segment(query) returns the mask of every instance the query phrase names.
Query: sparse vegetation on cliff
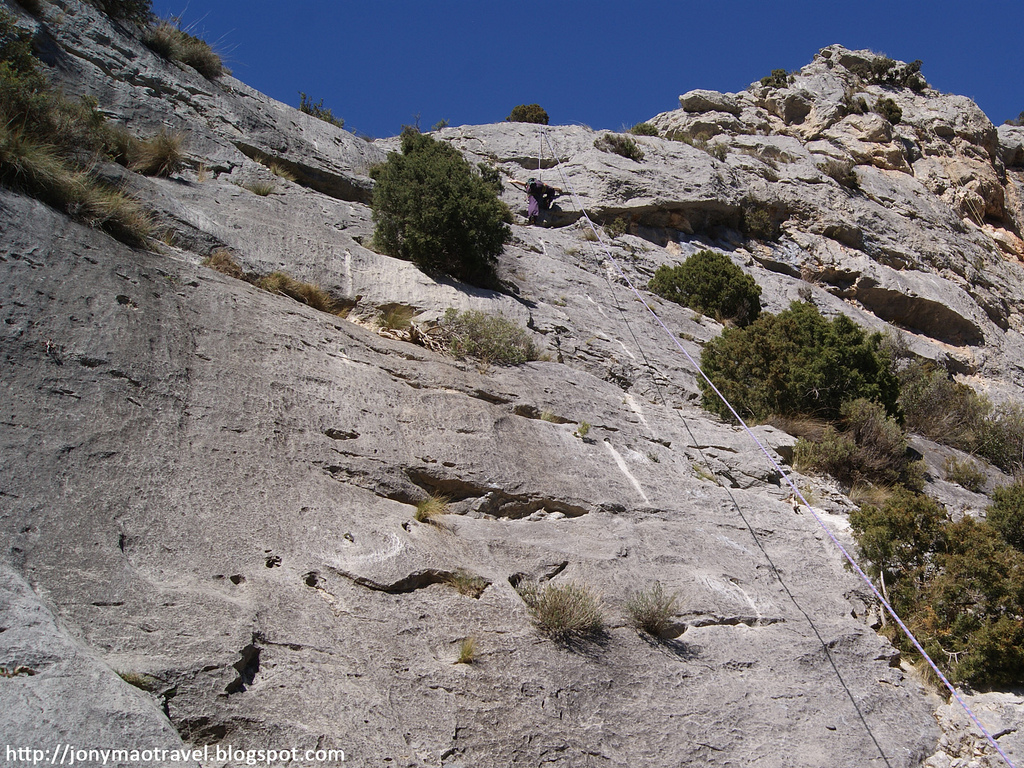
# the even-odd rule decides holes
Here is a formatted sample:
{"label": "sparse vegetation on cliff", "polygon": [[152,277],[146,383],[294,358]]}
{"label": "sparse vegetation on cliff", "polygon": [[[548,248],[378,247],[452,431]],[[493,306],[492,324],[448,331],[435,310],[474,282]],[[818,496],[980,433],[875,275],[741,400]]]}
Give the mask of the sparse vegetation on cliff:
{"label": "sparse vegetation on cliff", "polygon": [[87,225],[101,228],[130,245],[146,245],[152,232],[152,223],[148,214],[137,202],[96,178],[94,158],[101,156],[112,156],[117,152],[118,134],[111,130],[93,102],[70,101],[51,89],[37,65],[28,34],[20,31],[8,13],[0,10],[0,182],[37,198],[69,214]]}
{"label": "sparse vegetation on cliff", "polygon": [[532,615],[535,625],[544,633],[557,639],[566,639],[572,636],[586,636],[599,634],[604,629],[604,620],[598,597],[593,590],[585,585],[572,582],[562,585],[548,584],[541,589],[531,582],[523,582],[516,588]]}
{"label": "sparse vegetation on cliff", "polygon": [[323,106],[323,98],[314,103],[311,98],[305,93],[300,91],[300,101],[299,110],[305,113],[336,126],[340,128],[344,128],[345,120],[335,117],[331,109]]}
{"label": "sparse vegetation on cliff", "polygon": [[605,133],[594,141],[594,147],[602,151],[616,154],[638,162],[642,162],[644,158],[644,153],[636,143],[630,136],[610,133]]}
{"label": "sparse vegetation on cliff", "polygon": [[143,24],[149,23],[153,17],[151,0],[86,0],[93,5],[103,11],[112,18]]}
{"label": "sparse vegetation on cliff", "polygon": [[169,61],[182,63],[191,67],[204,77],[211,80],[231,72],[224,67],[220,57],[207,42],[181,29],[177,20],[172,19],[162,21],[147,30],[143,38],[146,45],[153,51]]}

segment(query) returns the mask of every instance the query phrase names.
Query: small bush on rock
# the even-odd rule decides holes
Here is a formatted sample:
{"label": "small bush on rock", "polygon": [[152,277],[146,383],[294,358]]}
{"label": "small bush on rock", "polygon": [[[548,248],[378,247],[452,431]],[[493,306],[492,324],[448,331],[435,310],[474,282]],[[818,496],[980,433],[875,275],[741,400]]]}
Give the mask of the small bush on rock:
{"label": "small bush on rock", "polygon": [[648,287],[651,291],[664,298],[720,320],[731,320],[741,327],[757,319],[761,310],[760,298],[761,289],[751,276],[747,275],[725,255],[707,250],[703,250],[692,255],[681,264],[674,267],[663,265],[658,268]]}
{"label": "small bush on rock", "polygon": [[849,70],[868,83],[893,87],[905,87],[919,93],[928,87],[928,83],[920,73],[922,63],[919,59],[907,64],[901,64],[885,56],[879,56],[870,62],[858,61],[849,66]]}
{"label": "small bush on rock", "polygon": [[205,78],[212,80],[229,73],[218,56],[206,42],[181,29],[175,20],[164,20],[148,30],[143,38],[143,42],[153,51],[169,61],[180,62],[193,68]]}
{"label": "small bush on rock", "polygon": [[528,105],[518,105],[512,109],[511,114],[504,120],[508,122],[521,122],[548,125],[549,121],[548,113],[537,103]]}
{"label": "small bush on rock", "polygon": [[746,237],[766,241],[773,241],[778,239],[781,233],[780,225],[773,214],[772,207],[765,203],[752,199],[748,199],[742,204],[741,213],[740,230]]}
{"label": "small bush on rock", "polygon": [[373,219],[376,224],[374,243],[386,254],[413,262],[425,271],[443,273],[476,285],[491,286],[497,283],[495,268],[497,258],[511,237],[511,212],[498,197],[494,187],[451,146],[408,128],[402,133],[402,153],[389,153],[388,161],[371,169],[370,174],[375,181],[372,201]]}
{"label": "small bush on rock", "polygon": [[675,612],[678,597],[678,593],[666,594],[660,582],[656,582],[646,590],[639,590],[632,593],[626,603],[626,607],[630,622],[635,628],[648,634],[655,638],[661,637],[672,625],[672,618]]}
{"label": "small bush on rock", "polygon": [[535,624],[543,632],[556,638],[565,639],[574,635],[584,636],[598,634],[603,630],[604,620],[597,595],[587,586],[574,583],[559,585],[549,584],[540,590],[531,583],[521,583],[517,589],[531,613]]}
{"label": "small bush on rock", "polygon": [[913,490],[922,490],[923,479],[919,465],[912,461],[908,451],[907,437],[900,425],[879,405],[862,398],[843,403],[840,410],[844,429],[840,431],[829,425],[818,442],[799,439],[794,450],[794,465],[802,471],[811,470],[829,474],[850,488],[858,482],[887,486],[900,484]]}
{"label": "small bush on rock", "polygon": [[874,111],[879,114],[894,125],[898,124],[902,119],[902,110],[893,99],[886,97],[881,97],[875,104]]}
{"label": "small bush on rock", "polygon": [[760,83],[762,86],[775,89],[787,87],[792,81],[792,76],[784,69],[773,69],[770,75],[761,78]]}
{"label": "small bush on rock", "polygon": [[969,491],[978,492],[982,489],[986,478],[984,473],[975,462],[968,459],[961,460],[953,456],[948,456],[944,464],[944,476],[947,481],[957,484]]}
{"label": "small bush on rock", "polygon": [[595,148],[605,152],[614,153],[637,162],[642,162],[644,158],[644,153],[632,138],[628,136],[618,134],[606,133],[594,141]]}
{"label": "small bush on rock", "polygon": [[311,98],[305,93],[300,91],[300,101],[299,110],[314,117],[340,128],[344,128],[344,119],[334,117],[332,110],[323,106],[323,98],[318,102],[314,103]]}
{"label": "small bush on rock", "polygon": [[631,127],[629,132],[634,135],[651,136],[655,137],[659,136],[659,132],[656,126],[647,122],[641,122]]}
{"label": "small bush on rock", "polygon": [[469,357],[477,359],[485,364],[516,365],[538,359],[537,349],[527,330],[499,315],[491,315],[475,310],[459,312],[449,307],[438,326],[438,333],[451,353],[459,357]]}
{"label": "small bush on rock", "polygon": [[[897,382],[879,348],[881,336],[868,334],[847,317],[840,315],[831,320],[824,319],[813,305],[794,301],[788,309],[776,315],[762,314],[751,324],[742,328],[726,328],[720,336],[705,345],[701,360],[703,370],[743,416],[762,421],[773,415],[806,415],[831,421],[839,420],[842,403],[861,397],[880,403],[889,415],[897,414]],[[705,382],[701,381],[702,400],[705,408],[729,420],[731,414]]]}

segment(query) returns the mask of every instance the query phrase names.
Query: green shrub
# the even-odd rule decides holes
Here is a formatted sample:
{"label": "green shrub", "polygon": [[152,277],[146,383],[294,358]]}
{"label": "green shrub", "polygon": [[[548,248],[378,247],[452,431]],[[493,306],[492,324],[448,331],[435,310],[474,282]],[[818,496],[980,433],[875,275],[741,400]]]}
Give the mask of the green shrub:
{"label": "green shrub", "polygon": [[499,315],[491,315],[475,310],[459,312],[449,307],[438,326],[438,333],[451,353],[459,357],[469,357],[477,359],[485,364],[516,365],[538,359],[537,349],[527,330]]}
{"label": "green shrub", "polygon": [[760,83],[763,86],[774,89],[787,87],[792,82],[792,78],[785,69],[773,69],[770,75],[761,78]]}
{"label": "green shrub", "polygon": [[753,199],[746,199],[742,205],[741,212],[740,230],[746,237],[766,241],[773,241],[778,239],[781,233],[780,223],[776,220],[770,205]]}
{"label": "green shrub", "polygon": [[144,44],[156,53],[169,61],[183,63],[193,68],[205,78],[212,80],[229,73],[218,56],[206,42],[181,29],[176,20],[164,20],[147,30],[143,37]]}
{"label": "green shrub", "polygon": [[977,393],[968,386],[955,381],[948,373],[929,361],[914,360],[899,371],[900,389],[899,401],[908,429],[936,441],[982,457],[1005,472],[1018,472],[1024,465],[1024,410],[1019,404],[1009,403],[994,406],[988,398]]}
{"label": "green shrub", "polygon": [[604,230],[608,237],[612,239],[616,238],[626,233],[629,227],[629,223],[626,218],[622,216],[615,217],[611,222],[604,225]]}
{"label": "green shrub", "polygon": [[662,636],[672,625],[672,620],[678,599],[678,593],[666,594],[660,582],[656,582],[645,590],[638,590],[631,593],[626,603],[626,609],[633,627],[650,635],[655,638]]}
{"label": "green shrub", "polygon": [[[827,321],[811,303],[793,302],[790,308],[776,315],[762,313],[754,322],[743,328],[726,328],[720,336],[705,345],[701,360],[703,370],[743,416],[762,421],[773,415],[806,415],[833,421],[839,418],[842,403],[862,397],[880,403],[889,415],[897,415],[897,381],[879,351],[881,334],[870,335],[842,314]],[[728,419],[732,416],[702,378],[700,382],[704,407]]]}
{"label": "green shrub", "polygon": [[794,450],[794,464],[800,469],[827,473],[849,487],[859,482],[885,486],[901,484],[913,490],[921,490],[924,482],[919,465],[911,461],[906,435],[896,420],[888,416],[882,406],[861,398],[842,404],[843,432],[832,426],[827,426],[820,440],[816,442],[799,439]]}
{"label": "green shrub", "polygon": [[955,381],[948,373],[929,361],[913,360],[899,372],[900,390],[899,402],[908,429],[930,439],[970,452],[976,449],[979,441],[978,428],[991,411],[991,404],[968,387]]}
{"label": "green shrub", "polygon": [[902,110],[893,99],[886,97],[881,97],[876,102],[873,110],[894,125],[898,124],[902,119]]}
{"label": "green shrub", "polygon": [[731,320],[741,327],[757,319],[761,310],[760,298],[761,289],[751,276],[747,275],[725,255],[707,250],[702,250],[690,256],[683,263],[673,267],[665,265],[659,266],[648,286],[651,291],[664,298],[720,320]]}
{"label": "green shrub", "polygon": [[891,494],[882,507],[866,506],[849,514],[849,522],[856,536],[861,555],[872,562],[868,570],[873,575],[884,574],[887,582],[891,583],[902,575],[924,567],[930,561],[931,553],[946,548],[948,516],[939,504],[926,496],[901,489]]}
{"label": "green shrub", "polygon": [[629,132],[634,135],[659,137],[659,132],[656,126],[648,122],[642,122],[637,124],[636,124],[629,129]]}
{"label": "green shrub", "polygon": [[[1021,685],[1024,679],[1024,554],[1009,546],[993,526],[966,516],[954,524],[936,503],[925,497],[899,491],[881,508],[865,508],[849,516],[862,555],[873,561],[869,568],[876,574],[883,573],[890,601],[921,641],[927,651],[953,682],[978,687]],[[890,627],[889,638],[905,653],[915,652],[907,639]]]}
{"label": "green shrub", "polygon": [[987,522],[1000,533],[1005,540],[1013,547],[1024,552],[1024,485],[1017,483],[999,488],[994,493],[994,502],[989,508],[987,514]]}
{"label": "green shrub", "polygon": [[532,104],[528,105],[518,105],[512,109],[511,114],[504,120],[510,122],[521,122],[548,125],[549,121],[549,117],[546,111],[537,104]]}
{"label": "green shrub", "polygon": [[323,98],[319,102],[313,103],[311,98],[305,93],[300,91],[300,101],[299,110],[323,121],[327,122],[340,128],[344,128],[344,119],[334,117],[331,109],[323,107]]}
{"label": "green shrub", "polygon": [[847,90],[842,101],[842,106],[845,114],[867,114],[870,110],[865,98],[861,96],[855,96],[853,90]]}
{"label": "green shrub", "polygon": [[443,273],[472,284],[490,286],[496,283],[495,265],[498,256],[511,237],[511,213],[490,184],[453,147],[407,128],[402,135],[402,153],[390,153],[386,162],[371,169],[370,174],[375,181],[372,201],[373,219],[376,224],[374,241],[384,253],[413,262],[426,271]]}
{"label": "green shrub", "polygon": [[519,585],[517,589],[531,613],[535,624],[542,632],[557,638],[565,639],[574,635],[584,636],[598,634],[603,630],[604,620],[596,594],[588,586],[572,583],[558,586],[549,583],[542,590],[527,581]]}
{"label": "green shrub", "polygon": [[644,153],[631,137],[624,135],[610,133],[606,133],[594,141],[595,148],[605,152],[614,153],[637,162],[642,162],[644,158]]}
{"label": "green shrub", "polygon": [[928,83],[920,73],[922,63],[919,59],[907,64],[901,64],[885,56],[880,56],[869,62],[857,61],[848,66],[849,70],[866,82],[873,84],[894,87],[905,87],[919,93],[928,87]]}
{"label": "green shrub", "polygon": [[944,464],[944,476],[947,481],[957,484],[967,490],[978,493],[984,485],[986,477],[984,472],[980,469],[976,463],[968,459],[961,460],[954,456],[948,456]]}

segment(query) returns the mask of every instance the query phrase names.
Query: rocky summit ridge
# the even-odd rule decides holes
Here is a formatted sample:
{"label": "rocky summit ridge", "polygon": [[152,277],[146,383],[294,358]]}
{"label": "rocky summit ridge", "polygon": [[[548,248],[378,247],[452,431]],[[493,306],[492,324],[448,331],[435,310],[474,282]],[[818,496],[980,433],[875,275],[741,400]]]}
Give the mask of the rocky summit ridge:
{"label": "rocky summit ridge", "polygon": [[[148,178],[111,163],[99,170],[150,208],[165,236],[150,249],[133,249],[26,196],[0,188],[0,343],[3,351],[0,495],[0,667],[0,731],[12,747],[338,749],[359,766],[958,766],[999,764],[955,710],[930,693],[875,630],[879,615],[868,592],[744,434],[700,409],[694,372],[627,292],[583,223],[581,211],[622,231],[608,246],[632,282],[643,287],[658,266],[712,246],[755,277],[769,312],[802,297],[875,330],[897,327],[910,348],[998,400],[1019,400],[1024,382],[1024,127],[993,126],[970,99],[866,79],[879,55],[830,46],[790,77],[733,94],[697,90],[680,96],[680,108],[651,118],[662,137],[635,136],[642,161],[603,150],[590,128],[511,123],[443,128],[435,136],[515,180],[533,175],[572,189],[547,229],[517,225],[499,263],[502,293],[435,278],[371,249],[370,168],[398,146],[396,138],[370,142],[262,95],[228,75],[212,81],[147,49],[136,31],[78,0],[44,1],[37,17],[6,1],[67,96],[91,95],[108,118],[145,137],[163,129],[187,132],[187,166],[171,179]],[[499,313],[530,329],[546,358],[515,367],[480,366],[432,351],[377,323],[381,310],[409,307],[424,328],[449,307]],[[536,631],[517,583],[585,584],[601,594],[607,629],[592,640],[559,644]],[[286,272],[346,298],[348,318],[325,314],[202,266],[205,256],[227,249],[247,273]],[[658,582],[679,598],[671,626],[657,643],[627,626],[625,604],[632,591]],[[1019,700],[1009,693],[970,697],[1012,757],[1024,759]],[[850,500],[826,479],[794,475],[838,537],[849,543]],[[721,324],[653,297],[660,316],[695,357]],[[927,488],[957,512],[982,511],[988,499],[943,481],[936,470]],[[414,521],[415,503],[431,493],[452,499],[444,525]],[[784,462],[796,439],[763,425],[754,432]],[[742,233],[751,206],[767,213],[776,237],[754,238]],[[902,111],[898,123],[867,109],[885,97]],[[828,162],[848,164],[856,185],[830,176]],[[466,637],[476,639],[474,663],[455,664]],[[506,183],[502,199],[522,215],[522,193]],[[451,585],[466,576],[482,588],[463,594]],[[256,195],[243,185],[271,182],[272,194]],[[271,161],[286,167],[295,182],[270,174]]]}

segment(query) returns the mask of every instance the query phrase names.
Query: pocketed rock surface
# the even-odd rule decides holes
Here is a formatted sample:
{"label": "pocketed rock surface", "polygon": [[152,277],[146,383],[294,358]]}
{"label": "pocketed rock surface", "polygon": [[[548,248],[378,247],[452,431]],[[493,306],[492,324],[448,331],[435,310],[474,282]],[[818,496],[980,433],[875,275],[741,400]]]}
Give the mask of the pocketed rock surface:
{"label": "pocketed rock surface", "polygon": [[[578,194],[562,197],[548,229],[517,225],[499,264],[502,293],[465,286],[371,251],[370,167],[398,145],[394,139],[368,142],[261,95],[228,75],[214,82],[156,57],[128,30],[77,0],[57,0],[36,19],[5,3],[49,50],[53,77],[68,94],[92,94],[107,115],[145,136],[165,125],[189,132],[187,168],[170,179],[145,178],[112,164],[101,170],[153,209],[165,242],[137,251],[19,194],[0,189],[0,352],[0,532],[0,667],[0,729],[12,745],[140,746],[343,749],[347,764],[373,766],[916,766],[959,757],[929,695],[875,630],[878,614],[869,592],[747,434],[700,409],[695,370],[627,288],[633,283],[692,357],[722,329],[716,321],[652,297],[643,287],[656,268],[709,246],[728,254],[761,284],[766,311],[809,296],[825,314],[845,313],[875,331],[897,326],[913,351],[944,363],[1000,400],[1018,397],[1022,383],[1020,193],[1024,179],[1019,130],[997,130],[963,97],[897,90],[903,123],[879,125],[879,115],[838,116],[844,86],[855,82],[842,61],[870,54],[827,48],[785,89],[684,95],[681,109],[651,119],[663,132],[711,125],[725,159],[678,140],[639,136],[640,163],[594,147],[601,131],[507,123],[442,129],[436,136],[516,180],[535,175]],[[449,307],[497,312],[529,328],[545,357],[514,368],[458,360],[376,327],[378,313],[399,305],[413,309],[423,330]],[[557,640],[538,630],[515,586],[524,583],[587,586],[601,599],[604,631]],[[223,248],[248,272],[284,271],[346,298],[348,318],[325,314],[202,266],[203,257]],[[627,600],[657,582],[678,598],[668,631],[653,639],[629,626]],[[831,531],[849,548],[849,500],[826,481],[794,475]],[[779,240],[764,243],[741,235],[743,210],[755,198],[779,211]],[[586,238],[580,205],[599,223],[623,219],[627,231],[604,248]],[[763,425],[752,432],[785,471],[795,438]],[[847,190],[818,168],[824,156],[852,161],[860,189]],[[451,513],[427,523],[414,521],[415,504],[431,494],[448,497]],[[274,193],[260,197],[239,184],[273,180]],[[296,183],[269,174],[271,159],[292,168]],[[503,198],[522,215],[522,195],[507,183]],[[471,663],[456,663],[465,638],[476,640]],[[455,589],[470,577],[483,589],[474,595]],[[983,502],[944,489],[968,508]]]}

